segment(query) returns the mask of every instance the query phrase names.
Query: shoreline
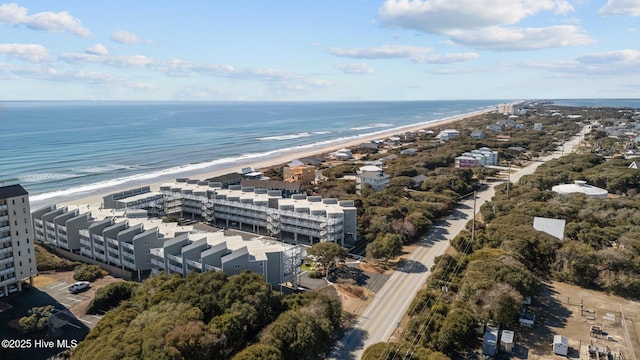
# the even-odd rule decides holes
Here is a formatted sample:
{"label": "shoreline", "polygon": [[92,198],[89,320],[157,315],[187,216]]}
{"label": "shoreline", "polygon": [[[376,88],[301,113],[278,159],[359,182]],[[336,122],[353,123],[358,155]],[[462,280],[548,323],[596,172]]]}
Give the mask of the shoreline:
{"label": "shoreline", "polygon": [[89,184],[74,188],[60,190],[51,192],[51,196],[41,199],[36,198],[41,194],[33,195],[36,199],[30,198],[31,211],[55,204],[78,205],[100,205],[104,196],[116,192],[140,186],[150,186],[152,191],[158,191],[161,184],[185,177],[201,180],[239,171],[243,167],[251,166],[256,169],[268,168],[287,163],[296,159],[321,155],[344,148],[351,148],[367,142],[411,131],[425,130],[447,125],[459,123],[474,117],[494,111],[493,107],[485,109],[425,122],[402,126],[348,139],[337,139],[330,141],[326,144],[314,144],[302,145],[295,148],[272,151],[272,157],[261,159],[244,159],[240,158],[226,163],[210,165],[211,169],[198,169],[172,173],[166,177],[162,177],[144,182],[145,174],[141,174],[101,188],[93,188],[86,191],[76,191],[84,186],[88,187],[97,184]]}

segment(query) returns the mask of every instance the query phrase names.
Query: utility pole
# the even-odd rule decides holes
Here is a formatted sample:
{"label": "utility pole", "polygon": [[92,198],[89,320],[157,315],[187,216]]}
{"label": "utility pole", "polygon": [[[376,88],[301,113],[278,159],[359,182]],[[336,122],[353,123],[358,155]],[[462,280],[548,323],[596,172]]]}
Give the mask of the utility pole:
{"label": "utility pole", "polygon": [[473,208],[472,223],[472,227],[471,242],[473,243],[475,240],[475,227],[476,209],[476,193],[474,190],[473,195]]}
{"label": "utility pole", "polygon": [[509,160],[508,165],[508,173],[507,190],[507,197],[509,197],[510,183],[510,182],[511,164]]}

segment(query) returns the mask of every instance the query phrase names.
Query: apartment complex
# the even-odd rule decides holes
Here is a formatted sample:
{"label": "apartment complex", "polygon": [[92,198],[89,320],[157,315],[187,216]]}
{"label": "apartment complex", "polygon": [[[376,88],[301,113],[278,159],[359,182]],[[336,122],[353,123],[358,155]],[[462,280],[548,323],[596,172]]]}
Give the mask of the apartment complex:
{"label": "apartment complex", "polygon": [[34,245],[34,232],[31,217],[28,192],[20,185],[0,186],[0,292],[5,295],[12,291],[22,291],[22,280],[29,279],[30,283],[34,282],[32,277],[37,274]]}
{"label": "apartment complex", "polygon": [[343,244],[345,239],[356,235],[356,211],[353,201],[340,201],[336,199],[296,194],[284,199],[281,191],[275,191],[257,187],[244,187],[232,184],[228,189],[222,189],[221,184],[193,179],[177,179],[176,182],[161,185],[160,190],[164,197],[164,214],[185,217],[200,218],[214,225],[227,228],[231,227],[261,235],[273,236],[281,240],[310,245],[314,243],[328,241]]}
{"label": "apartment complex", "polygon": [[66,255],[80,261],[96,264],[120,276],[139,280],[152,273],[164,272],[185,275],[191,271],[221,270],[228,274],[235,274],[247,269],[260,273],[274,286],[287,282],[294,283],[301,250],[295,246],[264,240],[243,240],[240,236],[230,237],[220,232],[211,233],[196,230],[191,226],[181,226],[176,223],[163,222],[158,218],[149,218],[145,209],[106,209],[102,207],[77,206],[51,206],[34,211],[33,216],[38,240],[67,251]]}

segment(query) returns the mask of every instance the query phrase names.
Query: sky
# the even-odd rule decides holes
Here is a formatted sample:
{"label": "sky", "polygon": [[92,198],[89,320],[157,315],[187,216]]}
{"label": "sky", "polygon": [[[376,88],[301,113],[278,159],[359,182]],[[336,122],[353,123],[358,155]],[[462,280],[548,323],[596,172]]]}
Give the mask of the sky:
{"label": "sky", "polygon": [[0,2],[0,100],[122,100],[273,101],[354,101],[492,99],[623,98],[640,98],[640,0],[370,0],[188,1],[143,0],[135,1],[36,1]]}

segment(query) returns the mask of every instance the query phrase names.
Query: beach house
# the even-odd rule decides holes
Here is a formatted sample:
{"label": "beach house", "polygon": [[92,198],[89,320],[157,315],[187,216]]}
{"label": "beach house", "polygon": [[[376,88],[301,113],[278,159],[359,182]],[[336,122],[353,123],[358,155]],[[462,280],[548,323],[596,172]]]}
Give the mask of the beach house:
{"label": "beach house", "polygon": [[34,246],[34,234],[31,216],[28,192],[19,184],[6,186],[0,186],[0,295],[4,296],[15,291],[22,291],[22,280],[28,279],[33,285],[33,276],[37,274]]}

